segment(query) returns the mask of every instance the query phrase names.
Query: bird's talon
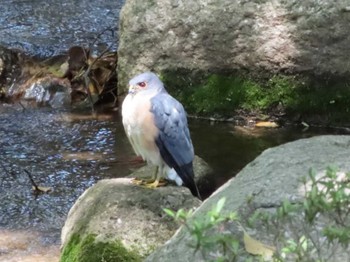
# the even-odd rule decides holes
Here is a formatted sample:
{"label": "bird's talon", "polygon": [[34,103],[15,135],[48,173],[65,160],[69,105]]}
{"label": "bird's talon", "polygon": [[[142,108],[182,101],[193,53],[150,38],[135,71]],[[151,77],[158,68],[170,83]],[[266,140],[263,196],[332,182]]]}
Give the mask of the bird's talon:
{"label": "bird's talon", "polygon": [[136,185],[142,185],[144,182],[144,180],[138,178],[134,178],[131,180],[131,184],[132,183]]}
{"label": "bird's talon", "polygon": [[163,179],[158,181],[157,180],[153,180],[153,182],[150,182],[142,184],[143,187],[151,189],[154,189],[158,187],[166,186],[167,182],[167,181]]}
{"label": "bird's talon", "polygon": [[157,185],[153,183],[151,184],[143,184],[142,187],[149,189],[154,189],[158,186]]}
{"label": "bird's talon", "polygon": [[160,180],[158,183],[158,187],[166,186],[168,182],[165,180]]}

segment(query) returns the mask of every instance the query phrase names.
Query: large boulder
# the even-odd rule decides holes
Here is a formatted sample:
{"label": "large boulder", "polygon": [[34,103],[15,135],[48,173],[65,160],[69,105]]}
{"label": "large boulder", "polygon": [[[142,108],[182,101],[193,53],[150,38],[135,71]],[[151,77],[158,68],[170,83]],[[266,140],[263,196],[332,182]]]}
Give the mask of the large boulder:
{"label": "large boulder", "polygon": [[[108,179],[102,180],[84,192],[70,210],[61,235],[62,250],[61,261],[66,262],[74,261],[78,262],[90,261],[139,261],[144,257],[166,242],[175,232],[179,225],[164,212],[164,208],[175,210],[183,209],[187,210],[198,207],[201,201],[191,195],[189,189],[169,184],[165,187],[161,187],[154,190],[144,188],[131,183],[131,178],[144,178],[152,176],[155,169],[149,166],[145,166],[136,170],[126,178]],[[204,160],[197,156],[194,160],[194,171],[196,175],[196,180],[199,184],[199,190],[206,196],[212,181],[212,170]]]}
{"label": "large boulder", "polygon": [[[257,210],[273,213],[277,208],[281,207],[284,200],[288,200],[295,204],[301,202],[305,195],[305,188],[302,182],[303,178],[308,176],[309,169],[313,168],[318,176],[322,174],[330,164],[338,167],[338,174],[344,174],[350,170],[350,136],[320,136],[307,139],[303,139],[266,150],[262,154],[249,164],[234,178],[221,187],[198,208],[191,219],[197,219],[206,215],[216,204],[221,198],[226,197],[224,212],[238,211],[242,214],[252,207]],[[181,227],[171,240],[148,257],[146,261],[152,262],[163,261],[171,262],[184,261],[211,261],[210,257],[203,257],[202,252],[193,252],[196,241],[194,237],[190,235],[186,227]],[[350,251],[345,249],[332,250],[332,246],[325,245],[320,251],[324,261],[330,261],[326,258],[334,251],[331,261],[346,261],[350,260]],[[302,222],[303,217],[295,217],[293,229],[289,228],[290,224],[283,224],[278,228],[270,227],[270,231],[277,230],[280,235],[289,237],[305,227],[305,223]],[[258,228],[250,234],[256,239],[263,240],[269,245],[273,241],[273,236],[268,236],[262,228]],[[219,232],[239,231],[231,229],[232,224],[228,224],[224,227],[218,227]],[[320,218],[315,230],[320,230],[328,221]],[[320,237],[320,232],[308,232],[308,234],[315,234],[317,244],[325,240]],[[243,215],[242,225],[246,222]],[[237,234],[237,238],[243,237]]]}
{"label": "large boulder", "polygon": [[171,237],[178,227],[177,223],[166,215],[162,208],[178,209],[182,208],[189,209],[199,206],[201,201],[191,195],[190,191],[185,187],[169,186],[163,187],[152,190],[133,185],[130,178],[104,179],[84,192],[71,209],[62,231],[62,252],[61,261],[67,262],[76,261],[140,261],[142,257],[150,253],[157,247],[163,244]]}
{"label": "large boulder", "polygon": [[128,0],[122,9],[120,17],[118,74],[119,86],[124,90],[128,79],[139,72],[146,70],[153,70],[159,72],[166,70],[175,70],[182,68],[193,70],[224,72],[232,72],[236,70],[279,72],[310,72],[314,74],[331,73],[337,75],[349,75],[348,58],[350,54],[348,46],[350,39],[349,29],[350,7],[348,0],[333,1],[297,0],[271,0],[253,1],[209,0],[197,1],[163,0],[146,1],[138,0]]}

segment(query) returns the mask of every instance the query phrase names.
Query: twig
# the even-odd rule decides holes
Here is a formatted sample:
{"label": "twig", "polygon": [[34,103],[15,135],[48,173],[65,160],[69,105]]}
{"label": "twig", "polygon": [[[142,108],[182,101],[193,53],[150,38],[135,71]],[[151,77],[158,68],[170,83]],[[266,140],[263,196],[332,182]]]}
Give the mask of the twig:
{"label": "twig", "polygon": [[113,37],[114,37],[114,29],[113,31],[112,27],[109,27],[105,29],[97,35],[95,39],[90,46],[90,50],[92,48],[98,39],[100,39],[101,35],[105,33],[106,31],[110,31],[111,32]]}
{"label": "twig", "polygon": [[21,106],[23,110],[22,111],[23,113],[26,109],[26,107],[20,102],[22,101],[18,101],[19,105]]}
{"label": "twig", "polygon": [[89,89],[90,79],[89,80],[89,75],[91,71],[94,64],[106,53],[110,50],[111,45],[109,45],[93,62],[89,65],[87,69],[84,73],[83,76],[85,84],[85,85],[89,99],[91,105],[92,111],[93,113],[94,111],[94,102],[93,102],[91,93]]}
{"label": "twig", "polygon": [[38,192],[40,192],[41,191],[33,179],[31,174],[27,169],[23,169],[24,171],[28,176],[31,182],[32,186],[33,186],[35,191]]}

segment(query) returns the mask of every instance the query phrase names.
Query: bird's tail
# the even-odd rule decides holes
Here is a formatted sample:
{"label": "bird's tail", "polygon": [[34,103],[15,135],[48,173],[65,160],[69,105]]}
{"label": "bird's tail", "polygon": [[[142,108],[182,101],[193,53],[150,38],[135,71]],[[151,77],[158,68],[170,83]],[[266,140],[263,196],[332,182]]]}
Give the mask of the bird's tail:
{"label": "bird's tail", "polygon": [[175,168],[176,171],[181,178],[185,186],[191,190],[192,195],[202,200],[198,188],[194,179],[194,175],[193,166],[192,162],[187,164],[186,164],[178,168]]}

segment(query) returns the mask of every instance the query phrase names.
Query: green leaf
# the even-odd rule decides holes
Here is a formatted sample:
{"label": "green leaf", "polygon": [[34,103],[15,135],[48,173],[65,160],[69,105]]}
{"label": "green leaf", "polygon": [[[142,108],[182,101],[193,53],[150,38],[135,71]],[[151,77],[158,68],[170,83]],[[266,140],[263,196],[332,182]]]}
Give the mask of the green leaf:
{"label": "green leaf", "polygon": [[303,250],[306,251],[308,246],[308,242],[305,236],[304,235],[300,238],[299,242]]}
{"label": "green leaf", "polygon": [[216,213],[219,214],[224,206],[226,199],[225,197],[224,197],[220,199],[217,204],[215,210]]}
{"label": "green leaf", "polygon": [[163,211],[169,216],[175,218],[175,212],[174,211],[167,208],[163,208]]}
{"label": "green leaf", "polygon": [[235,221],[239,220],[239,216],[238,216],[237,212],[231,212],[228,217],[230,221]]}
{"label": "green leaf", "polygon": [[316,180],[315,178],[316,176],[316,171],[314,169],[310,169],[309,172],[309,176],[313,184],[315,184]]}
{"label": "green leaf", "polygon": [[186,214],[184,210],[183,209],[179,209],[176,214],[175,217],[175,219],[186,219]]}

